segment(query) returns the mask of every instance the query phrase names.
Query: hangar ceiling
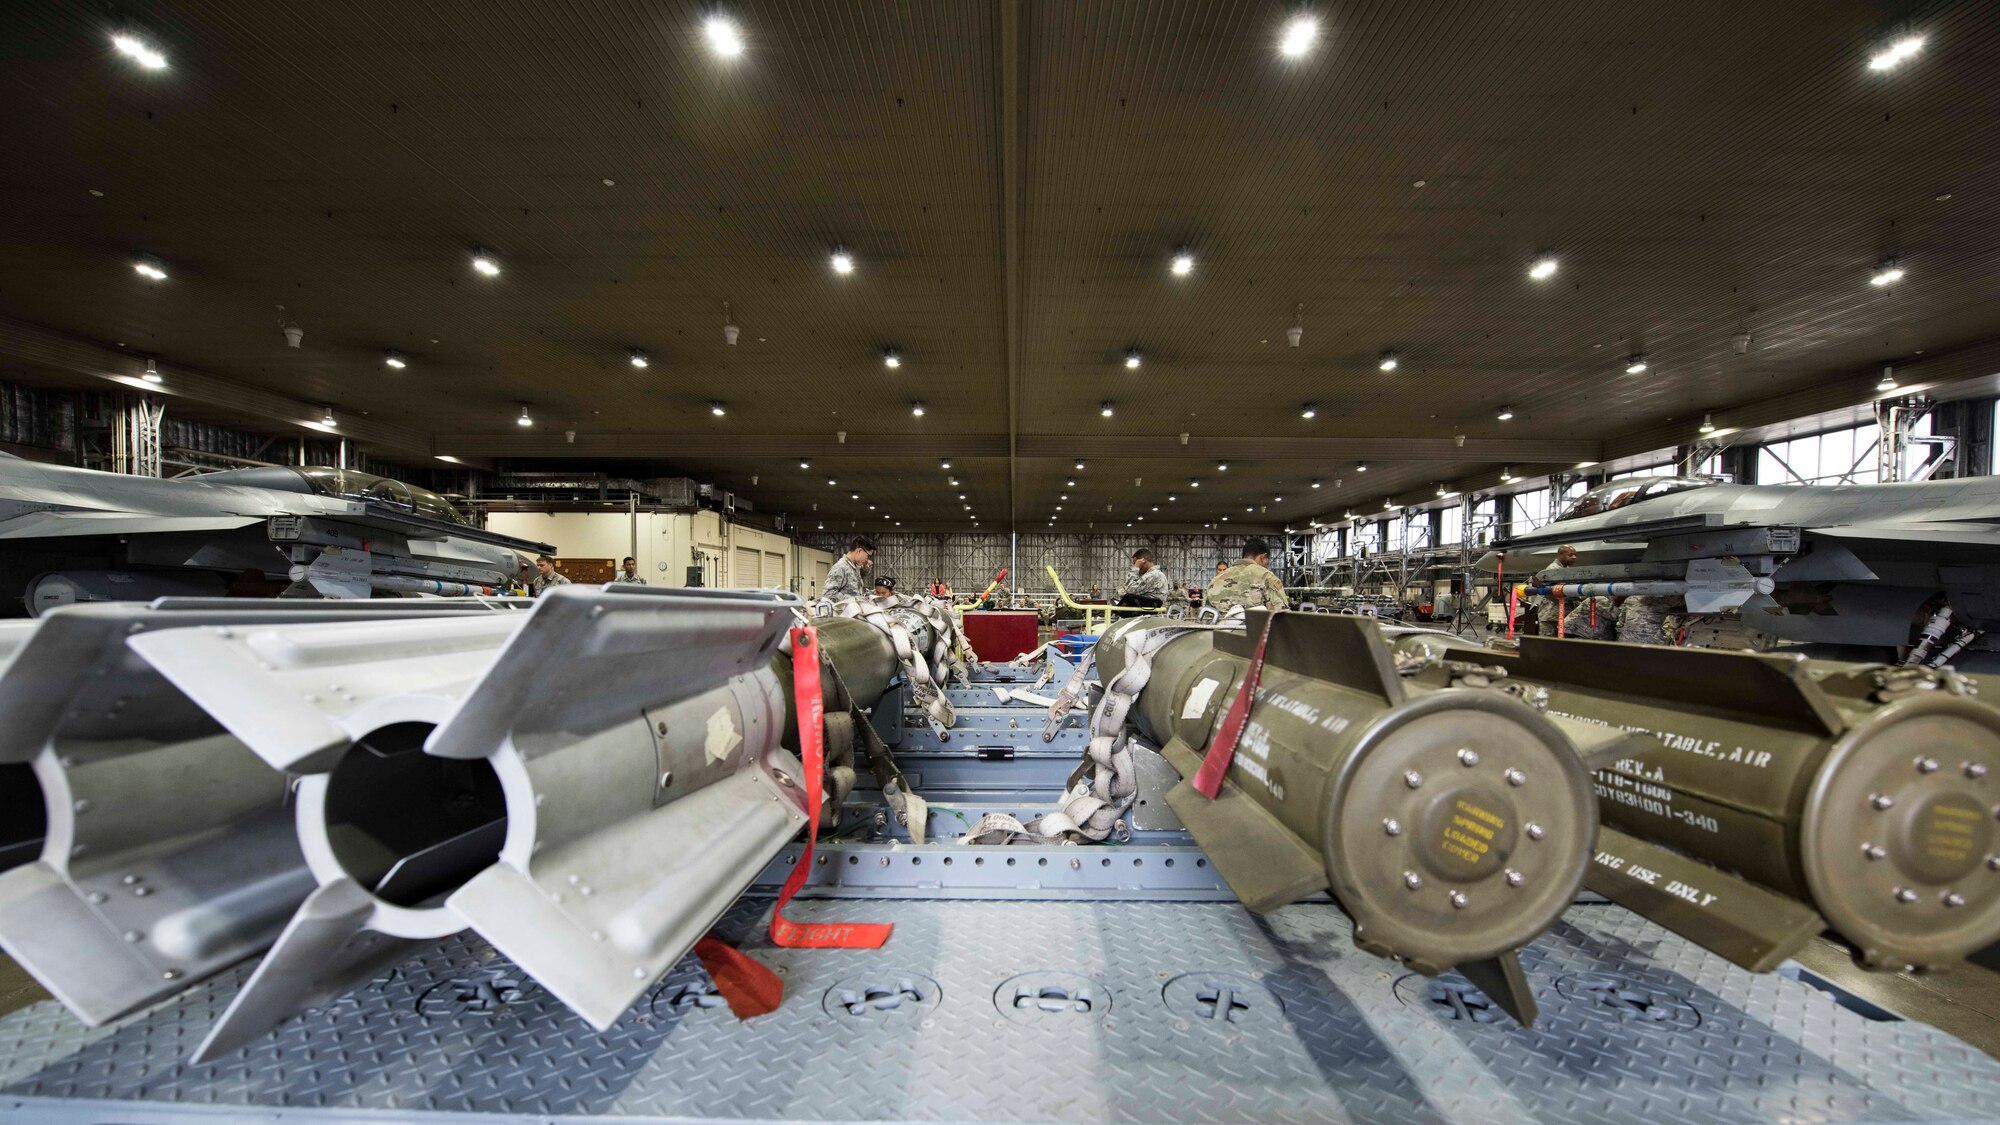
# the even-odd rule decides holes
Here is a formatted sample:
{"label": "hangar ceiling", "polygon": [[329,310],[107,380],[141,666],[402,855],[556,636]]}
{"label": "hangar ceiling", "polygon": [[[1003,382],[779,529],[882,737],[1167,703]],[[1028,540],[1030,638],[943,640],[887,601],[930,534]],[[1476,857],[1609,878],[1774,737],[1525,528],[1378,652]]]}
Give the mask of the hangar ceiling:
{"label": "hangar ceiling", "polygon": [[[613,468],[642,462],[735,487],[760,507],[833,527],[1064,528],[1295,522],[1398,499],[1690,440],[1701,416],[1821,395],[1831,408],[1864,400],[1880,363],[1991,354],[2000,267],[2000,26],[1981,5],[1752,5],[1355,1],[1315,4],[1319,41],[1299,60],[1276,50],[1288,6],[1269,2],[752,0],[725,5],[747,39],[740,58],[717,58],[700,31],[710,5],[612,0],[431,0],[415,4],[181,0],[4,6],[0,13],[0,137],[0,377],[64,385],[135,373],[154,355],[189,412],[261,407],[266,427],[295,427],[330,404],[349,432],[393,460],[438,455]],[[1920,57],[1888,73],[1869,70],[1868,53],[1911,29],[1927,38]],[[137,68],[110,46],[119,29],[137,29],[169,57],[165,70]],[[135,275],[134,256],[155,255],[168,280]],[[1868,283],[1888,258],[1906,271],[1893,286]],[[1526,275],[1543,251],[1560,262],[1553,278]],[[471,269],[474,248],[491,251],[498,276]],[[853,254],[852,274],[829,268],[834,247]]]}

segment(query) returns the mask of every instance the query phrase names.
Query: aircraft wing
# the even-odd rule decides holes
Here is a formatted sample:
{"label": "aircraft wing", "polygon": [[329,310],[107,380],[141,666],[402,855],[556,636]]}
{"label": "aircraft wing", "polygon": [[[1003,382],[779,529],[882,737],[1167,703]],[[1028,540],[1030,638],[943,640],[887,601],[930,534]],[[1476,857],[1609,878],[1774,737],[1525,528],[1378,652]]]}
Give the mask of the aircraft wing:
{"label": "aircraft wing", "polygon": [[1878,541],[1888,543],[1918,543],[1940,545],[2000,548],[2000,524],[1973,522],[1874,521],[1861,523],[1809,528],[1810,534],[1846,541]]}
{"label": "aircraft wing", "polygon": [[208,532],[229,530],[262,523],[264,517],[226,514],[190,515],[171,515],[146,512],[88,511],[38,511],[0,521],[0,540],[106,535],[131,535],[179,532]]}

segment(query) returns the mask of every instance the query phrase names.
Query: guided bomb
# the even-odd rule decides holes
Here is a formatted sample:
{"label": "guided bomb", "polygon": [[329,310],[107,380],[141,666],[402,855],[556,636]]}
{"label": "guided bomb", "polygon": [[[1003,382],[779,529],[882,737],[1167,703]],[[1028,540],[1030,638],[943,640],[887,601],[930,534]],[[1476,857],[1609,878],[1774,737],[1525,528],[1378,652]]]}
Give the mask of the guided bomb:
{"label": "guided bomb", "polygon": [[1482,649],[1451,636],[1412,632],[1396,639],[1398,653],[1415,682],[1439,682],[1456,662],[1470,660],[1503,668],[1511,679],[1547,690],[1550,713],[1647,734],[1650,745],[1594,765],[1603,828],[1587,884],[1594,890],[1753,971],[1772,969],[1824,929],[1852,943],[1864,965],[1888,969],[1949,963],[2000,939],[2000,711],[1977,699],[1974,681],[1940,670],[1816,662],[1799,657],[1523,637],[1518,654]]}
{"label": "guided bomb", "polygon": [[[1598,818],[1583,755],[1629,741],[1623,733],[1552,720],[1492,677],[1469,676],[1435,686],[1410,684],[1397,674],[1388,645],[1371,620],[1330,615],[1284,614],[1272,623],[1264,667],[1227,779],[1213,801],[1183,781],[1166,798],[1231,887],[1251,910],[1266,912],[1326,889],[1353,920],[1357,945],[1430,974],[1457,967],[1524,1024],[1535,1014],[1515,952],[1549,927],[1574,898],[1592,854]],[[1268,615],[1252,611],[1242,633],[1147,617],[1118,623],[1096,645],[1096,659],[1108,691],[1135,665],[1144,664],[1131,719],[1183,778],[1193,778],[1248,669]]]}

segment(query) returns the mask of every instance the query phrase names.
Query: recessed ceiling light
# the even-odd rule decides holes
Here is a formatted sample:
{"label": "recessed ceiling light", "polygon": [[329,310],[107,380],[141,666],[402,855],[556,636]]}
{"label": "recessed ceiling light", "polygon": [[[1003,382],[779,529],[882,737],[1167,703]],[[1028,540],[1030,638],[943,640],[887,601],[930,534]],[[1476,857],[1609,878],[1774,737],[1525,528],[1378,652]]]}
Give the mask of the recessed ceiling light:
{"label": "recessed ceiling light", "polygon": [[709,16],[703,26],[704,36],[715,54],[724,58],[736,58],[742,54],[745,46],[741,31],[736,23],[724,16],[718,14]]}
{"label": "recessed ceiling light", "polygon": [[951,462],[949,460],[941,461],[941,469],[949,471],[952,466]]}
{"label": "recessed ceiling light", "polygon": [[1216,467],[1218,472],[1226,472],[1228,469],[1228,464],[1225,462],[1219,462]]}
{"label": "recessed ceiling light", "polygon": [[1190,488],[1198,489],[1201,485],[1200,479],[1190,479]]}
{"label": "recessed ceiling light", "polygon": [[500,275],[501,269],[497,261],[488,251],[481,249],[476,249],[471,260],[472,267],[482,275],[490,277]]}
{"label": "recessed ceiling light", "polygon": [[1545,252],[1537,257],[1532,263],[1528,273],[1531,278],[1537,280],[1545,280],[1557,273],[1558,265],[1557,260],[1553,254]]}
{"label": "recessed ceiling light", "polygon": [[911,412],[913,416],[924,416],[926,412],[924,404],[920,401],[914,401],[911,406]]}
{"label": "recessed ceiling light", "polygon": [[828,478],[826,482],[827,486],[837,486],[837,480],[833,478]]}
{"label": "recessed ceiling light", "polygon": [[1646,357],[1642,354],[1635,353],[1629,357],[1624,371],[1628,374],[1638,374],[1646,371],[1648,366]]}
{"label": "recessed ceiling light", "polygon": [[960,484],[958,478],[949,478],[948,482],[952,487],[956,487]]}
{"label": "recessed ceiling light", "polygon": [[1084,461],[1079,460],[1074,463],[1074,469],[1077,471],[1083,471],[1086,466]]}
{"label": "recessed ceiling light", "polygon": [[1317,19],[1308,14],[1300,13],[1285,23],[1280,42],[1280,50],[1285,56],[1294,58],[1301,57],[1309,51],[1317,37],[1318,29]]}
{"label": "recessed ceiling light", "polygon": [[1170,494],[1167,499],[1170,503],[1177,502],[1177,495]]}
{"label": "recessed ceiling light", "polygon": [[407,361],[401,354],[392,350],[385,353],[384,358],[385,365],[395,369],[403,369],[407,367]]}
{"label": "recessed ceiling light", "polygon": [[[1934,195],[1934,201],[1939,202],[1945,202],[1953,199],[1953,194],[1949,192],[1945,192]],[[101,195],[103,193],[93,191],[93,194]]]}
{"label": "recessed ceiling light", "polygon": [[1171,271],[1175,276],[1186,276],[1190,274],[1194,265],[1194,257],[1188,249],[1184,248],[1176,253],[1172,260]]}
{"label": "recessed ceiling light", "polygon": [[1879,287],[1885,287],[1902,279],[1905,272],[1895,259],[1888,259],[1880,264],[1870,278],[1870,284]]}
{"label": "recessed ceiling light", "polygon": [[1502,405],[1498,410],[1496,414],[1497,419],[1504,422],[1510,420],[1514,417],[1514,412],[1510,406]]}
{"label": "recessed ceiling light", "polygon": [[850,493],[850,500],[859,500],[861,495],[857,492],[858,493]]}
{"label": "recessed ceiling light", "polygon": [[1141,366],[1142,360],[1141,354],[1136,347],[1134,348],[1129,348],[1124,357],[1124,366],[1129,369],[1135,369]]}
{"label": "recessed ceiling light", "polygon": [[1111,417],[1114,413],[1114,404],[1109,400],[1105,400],[1100,405],[1100,415],[1104,417]]}
{"label": "recessed ceiling light", "polygon": [[1356,467],[1356,472],[1364,472],[1368,471],[1368,465],[1364,462],[1357,462]]}
{"label": "recessed ceiling light", "polygon": [[1869,69],[1875,71],[1886,71],[1894,68],[1915,55],[1925,46],[1926,38],[1921,35],[1907,35],[1897,39],[1871,55],[1868,64]]}
{"label": "recessed ceiling light", "polygon": [[799,461],[799,468],[802,470],[806,470],[810,468],[810,462],[805,460]]}
{"label": "recessed ceiling light", "polygon": [[1310,487],[1316,490],[1322,487],[1321,480],[1315,479],[1310,482]]}
{"label": "recessed ceiling light", "polygon": [[649,367],[649,358],[646,352],[635,348],[629,352],[629,361],[632,367],[643,369]]}
{"label": "recessed ceiling light", "polygon": [[886,348],[883,352],[883,361],[885,366],[892,369],[899,368],[902,362],[899,354],[897,350],[893,348]]}
{"label": "recessed ceiling light", "polygon": [[855,267],[853,256],[841,246],[836,246],[831,253],[830,260],[831,267],[837,275],[847,275],[852,273]]}
{"label": "recessed ceiling light", "polygon": [[873,511],[877,510],[877,506],[872,504],[868,506],[868,510]]}
{"label": "recessed ceiling light", "polygon": [[967,494],[960,493],[957,498],[964,502],[967,498]]}
{"label": "recessed ceiling light", "polygon": [[163,383],[163,376],[158,372],[155,359],[148,358],[145,371],[142,377],[145,382],[157,385]]}
{"label": "recessed ceiling light", "polygon": [[1399,365],[1399,358],[1394,351],[1383,351],[1378,361],[1378,370],[1385,372],[1391,372],[1397,369]]}
{"label": "recessed ceiling light", "polygon": [[157,259],[150,257],[142,257],[134,260],[133,267],[137,273],[154,281],[161,281],[167,279],[168,275],[163,266]]}
{"label": "recessed ceiling light", "polygon": [[711,414],[718,417],[726,414],[726,407],[724,403],[720,401],[711,401],[709,407]]}
{"label": "recessed ceiling light", "polygon": [[517,425],[524,427],[531,427],[533,423],[528,407],[524,405],[517,419]]}
{"label": "recessed ceiling light", "polygon": [[147,69],[158,70],[167,68],[168,62],[164,54],[130,33],[120,33],[112,37],[114,48]]}
{"label": "recessed ceiling light", "polygon": [[1301,408],[1301,417],[1309,420],[1315,418],[1317,413],[1316,404],[1310,403],[1304,403]]}

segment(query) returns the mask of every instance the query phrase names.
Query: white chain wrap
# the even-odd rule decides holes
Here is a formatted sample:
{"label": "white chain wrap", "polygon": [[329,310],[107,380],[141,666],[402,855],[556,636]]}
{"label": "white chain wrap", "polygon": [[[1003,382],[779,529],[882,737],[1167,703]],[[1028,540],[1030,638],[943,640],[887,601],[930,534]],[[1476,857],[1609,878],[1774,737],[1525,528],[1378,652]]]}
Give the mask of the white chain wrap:
{"label": "white chain wrap", "polygon": [[1137,798],[1137,775],[1132,753],[1132,738],[1125,730],[1128,714],[1150,679],[1152,658],[1166,643],[1203,627],[1192,625],[1129,631],[1120,638],[1126,657],[1125,667],[1105,688],[1090,721],[1091,738],[1084,760],[1056,810],[1025,824],[1008,814],[987,814],[960,842],[968,844],[1000,844],[1057,840],[1102,842],[1117,832],[1124,836],[1123,818]]}
{"label": "white chain wrap", "polygon": [[[966,647],[953,620],[941,605],[927,598],[908,598],[897,596],[890,599],[846,599],[831,604],[829,613],[865,621],[890,637],[916,703],[934,732],[942,739],[955,724],[955,710],[939,688],[949,678],[969,687],[969,672],[959,650]],[[929,652],[918,652],[909,630],[889,616],[890,609],[905,608],[918,614],[932,630],[933,641]]]}

